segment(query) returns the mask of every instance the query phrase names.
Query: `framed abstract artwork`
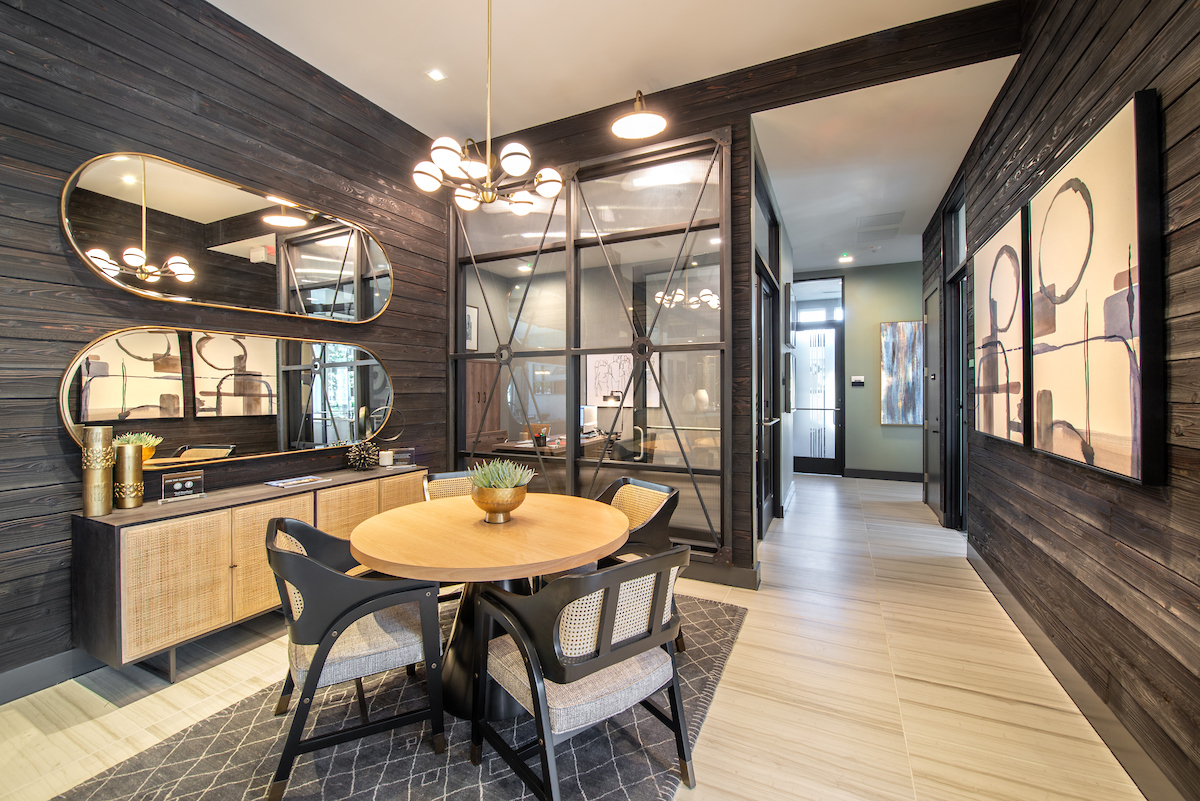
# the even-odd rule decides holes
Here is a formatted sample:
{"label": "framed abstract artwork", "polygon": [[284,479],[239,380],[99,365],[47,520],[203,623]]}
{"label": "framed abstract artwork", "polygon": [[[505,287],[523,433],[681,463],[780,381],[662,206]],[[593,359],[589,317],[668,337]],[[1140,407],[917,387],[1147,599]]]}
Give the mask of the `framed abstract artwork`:
{"label": "framed abstract artwork", "polygon": [[278,340],[273,337],[265,337],[196,331],[191,334],[196,417],[234,417],[278,414]]}
{"label": "framed abstract artwork", "polygon": [[1024,216],[1023,211],[1011,219],[973,254],[975,385],[975,427],[978,432],[1018,443],[1025,443],[1025,333]]}
{"label": "framed abstract artwork", "polygon": [[923,423],[924,390],[923,367],[923,323],[919,321],[881,322],[881,425],[919,425]]}
{"label": "framed abstract artwork", "polygon": [[479,316],[478,307],[468,305],[465,307],[464,328],[464,351],[474,352],[478,351],[478,324]]}
{"label": "framed abstract artwork", "polygon": [[95,344],[82,363],[80,374],[80,419],[83,423],[184,417],[182,401],[184,388],[180,354],[180,339],[176,330],[166,329],[119,332]]}
{"label": "framed abstract artwork", "polygon": [[1036,193],[1030,204],[1031,336],[1034,449],[1143,483],[1160,483],[1164,477],[1165,423],[1159,149],[1157,94],[1153,91],[1140,92]]}

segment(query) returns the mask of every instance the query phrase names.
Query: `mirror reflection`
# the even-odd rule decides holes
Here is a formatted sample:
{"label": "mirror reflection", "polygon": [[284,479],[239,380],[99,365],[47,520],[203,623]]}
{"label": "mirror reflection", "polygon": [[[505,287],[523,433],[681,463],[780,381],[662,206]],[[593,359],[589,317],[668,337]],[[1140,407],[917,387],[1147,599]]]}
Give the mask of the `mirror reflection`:
{"label": "mirror reflection", "polygon": [[360,226],[302,206],[285,197],[261,195],[224,180],[147,154],[118,153],[101,156],[84,164],[65,185],[62,205],[63,225],[71,244],[89,267],[112,282],[139,295],[173,301],[294,314],[346,322],[363,322],[381,314],[392,293],[391,265],[379,242]]}
{"label": "mirror reflection", "polygon": [[195,330],[142,327],[114,332],[90,344],[76,356],[61,380],[59,401],[62,420],[77,442],[82,425],[113,425],[114,434],[146,432],[163,438],[146,468],[220,459],[346,445],[372,437],[387,421],[392,405],[392,388],[385,370],[373,354],[355,345]]}

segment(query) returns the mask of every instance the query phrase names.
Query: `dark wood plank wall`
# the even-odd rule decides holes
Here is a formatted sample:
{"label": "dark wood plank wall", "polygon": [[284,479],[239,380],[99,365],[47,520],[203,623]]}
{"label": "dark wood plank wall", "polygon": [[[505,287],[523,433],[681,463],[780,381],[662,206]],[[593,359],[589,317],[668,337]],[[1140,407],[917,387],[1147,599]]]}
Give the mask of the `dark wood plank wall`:
{"label": "dark wood plank wall", "polygon": [[[727,347],[733,358],[733,440],[734,458],[732,542],[726,541],[734,566],[753,567],[754,492],[756,381],[752,323],[756,293],[751,236],[752,196],[752,163],[750,139],[750,114],[757,112],[1017,53],[1020,45],[1019,4],[1014,0],[1003,1],[884,31],[650,95],[646,103],[668,117],[668,128],[659,138],[663,140],[709,132],[729,125],[732,129],[732,166],[733,332]],[[621,103],[516,133],[501,140],[516,139],[529,146],[539,163],[566,163],[620,153],[631,145],[611,135],[611,123],[629,109],[631,103]]]}
{"label": "dark wood plank wall", "polygon": [[[429,146],[428,138],[200,0],[5,0],[0,3],[0,375],[0,672],[70,648],[70,513],[80,508],[79,450],[60,428],[55,401],[60,374],[78,349],[97,336],[128,325],[153,324],[357,342],[379,354],[390,374],[405,425],[400,445],[416,445],[420,461],[441,469],[446,449],[446,206],[411,186],[410,167]],[[96,154],[121,150],[149,152],[254,188],[283,194],[364,225],[380,239],[396,267],[395,302],[377,321],[357,326],[147,301],[103,284],[73,255],[59,227],[57,208],[62,183],[79,164]],[[205,470],[211,487],[343,466],[344,449],[247,460]],[[400,431],[396,416],[383,434]]]}
{"label": "dark wood plank wall", "polygon": [[[1021,59],[965,159],[968,247],[984,242],[1044,185],[1049,176],[1141,88],[1158,89],[1163,111],[1163,132],[1169,399],[1168,484],[1145,488],[974,433],[969,439],[969,539],[1060,648],[1188,798],[1200,799],[1200,436],[1200,83],[1200,58],[1197,53],[1200,14],[1194,0],[1026,0]],[[935,217],[925,233],[926,282],[935,287],[941,275],[941,223]]]}

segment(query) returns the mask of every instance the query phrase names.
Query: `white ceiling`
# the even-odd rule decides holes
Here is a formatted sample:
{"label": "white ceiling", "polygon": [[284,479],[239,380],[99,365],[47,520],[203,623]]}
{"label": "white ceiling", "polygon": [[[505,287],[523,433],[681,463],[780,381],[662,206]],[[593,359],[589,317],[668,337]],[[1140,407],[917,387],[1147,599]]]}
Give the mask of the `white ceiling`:
{"label": "white ceiling", "polygon": [[[751,0],[731,6],[727,0],[611,0],[602,4],[539,0],[493,0],[493,133],[509,133],[629,99],[640,89],[646,94],[980,4],[978,0]],[[429,136],[484,137],[485,122],[486,0],[401,1],[395,0],[350,0],[333,7],[325,0],[211,0],[218,7]],[[437,84],[423,74],[436,66],[449,77]]]}
{"label": "white ceiling", "polygon": [[230,183],[159,159],[116,156],[98,160],[89,165],[78,181],[79,187],[137,205],[142,203],[143,164],[145,169],[146,201],[148,207],[196,222],[205,224],[276,205],[261,197],[247,192]]}
{"label": "white ceiling", "polygon": [[[1015,62],[1014,56],[798,104],[753,115],[754,126],[785,226],[792,243],[795,271],[805,271],[841,267],[837,260],[844,252],[853,256],[853,266],[921,261],[921,237],[991,105]],[[871,226],[862,218],[904,212],[899,226]],[[895,231],[893,238],[861,243],[860,238],[886,235]]]}

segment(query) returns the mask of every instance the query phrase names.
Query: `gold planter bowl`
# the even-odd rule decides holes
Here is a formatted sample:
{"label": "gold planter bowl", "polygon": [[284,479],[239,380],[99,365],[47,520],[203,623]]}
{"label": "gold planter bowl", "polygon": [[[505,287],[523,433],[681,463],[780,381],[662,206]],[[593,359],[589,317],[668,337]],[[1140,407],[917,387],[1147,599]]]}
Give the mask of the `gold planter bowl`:
{"label": "gold planter bowl", "polygon": [[142,458],[143,464],[153,458],[156,450],[156,445],[142,445]]}
{"label": "gold planter bowl", "polygon": [[492,488],[472,487],[471,496],[475,504],[486,513],[485,518],[486,523],[505,523],[511,520],[511,512],[521,505],[525,498],[527,487],[523,485],[515,488]]}

